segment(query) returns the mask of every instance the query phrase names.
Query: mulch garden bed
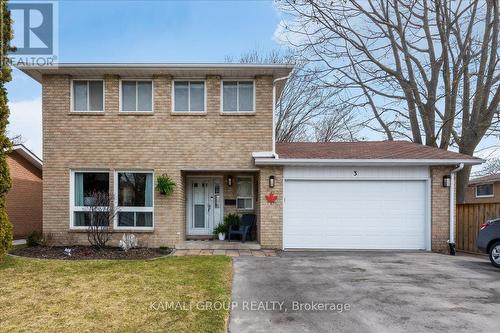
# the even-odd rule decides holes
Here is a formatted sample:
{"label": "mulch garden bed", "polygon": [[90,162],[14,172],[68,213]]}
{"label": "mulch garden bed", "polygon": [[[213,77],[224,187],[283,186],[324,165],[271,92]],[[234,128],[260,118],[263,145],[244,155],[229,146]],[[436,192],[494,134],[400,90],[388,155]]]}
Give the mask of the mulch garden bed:
{"label": "mulch garden bed", "polygon": [[[13,251],[9,252],[14,255],[33,258],[46,259],[77,260],[109,259],[116,260],[134,260],[149,259],[164,256],[171,253],[173,249],[167,248],[137,248],[131,249],[126,252],[120,248],[110,247],[99,250],[89,246],[82,246],[62,247],[56,246],[52,247],[44,246],[34,246],[11,250]],[[71,249],[71,255],[68,255],[66,249]]]}

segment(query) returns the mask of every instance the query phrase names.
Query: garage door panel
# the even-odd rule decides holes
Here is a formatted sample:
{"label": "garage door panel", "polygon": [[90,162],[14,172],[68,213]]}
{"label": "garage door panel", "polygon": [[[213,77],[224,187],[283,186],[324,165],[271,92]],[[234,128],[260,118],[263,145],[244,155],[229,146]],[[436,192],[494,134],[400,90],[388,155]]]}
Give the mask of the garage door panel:
{"label": "garage door panel", "polygon": [[284,248],[363,249],[425,249],[426,223],[426,190],[425,181],[338,181],[316,180],[287,180],[285,186],[284,237]]}

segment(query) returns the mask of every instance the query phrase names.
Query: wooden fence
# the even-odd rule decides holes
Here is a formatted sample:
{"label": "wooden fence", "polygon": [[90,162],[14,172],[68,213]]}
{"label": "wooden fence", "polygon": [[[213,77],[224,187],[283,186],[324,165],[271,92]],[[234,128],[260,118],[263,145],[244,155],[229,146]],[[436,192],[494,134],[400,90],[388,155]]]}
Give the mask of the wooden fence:
{"label": "wooden fence", "polygon": [[458,204],[457,208],[456,227],[457,225],[456,236],[456,246],[457,250],[469,252],[479,252],[476,246],[476,242],[480,225],[490,219],[500,217],[500,203],[481,203],[477,204]]}

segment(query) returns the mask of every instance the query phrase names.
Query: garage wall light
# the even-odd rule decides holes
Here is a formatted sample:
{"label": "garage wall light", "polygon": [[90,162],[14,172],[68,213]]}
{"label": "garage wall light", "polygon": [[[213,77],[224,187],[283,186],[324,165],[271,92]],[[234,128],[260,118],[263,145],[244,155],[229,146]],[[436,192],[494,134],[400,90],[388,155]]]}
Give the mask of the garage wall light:
{"label": "garage wall light", "polygon": [[227,179],[227,183],[228,187],[231,187],[232,185],[232,176],[228,176]]}
{"label": "garage wall light", "polygon": [[270,176],[269,179],[269,186],[270,188],[274,188],[275,184],[275,178],[274,176]]}
{"label": "garage wall light", "polygon": [[443,182],[442,186],[445,187],[450,187],[451,185],[451,177],[450,175],[446,175],[444,176],[443,177]]}

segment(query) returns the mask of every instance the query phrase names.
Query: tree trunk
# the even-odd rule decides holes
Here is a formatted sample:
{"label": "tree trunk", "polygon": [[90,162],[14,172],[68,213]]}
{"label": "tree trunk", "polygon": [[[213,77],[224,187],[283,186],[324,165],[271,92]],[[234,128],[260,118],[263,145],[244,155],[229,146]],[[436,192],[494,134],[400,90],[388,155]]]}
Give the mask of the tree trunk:
{"label": "tree trunk", "polygon": [[[457,203],[464,203],[465,199],[465,195],[467,188],[470,175],[471,171],[471,165],[467,165],[457,174],[456,195],[456,199]],[[459,153],[465,154],[473,156],[477,144],[473,144],[471,145],[463,146],[459,148]]]}
{"label": "tree trunk", "polygon": [[456,199],[457,203],[464,203],[465,199],[465,194],[467,189],[469,176],[471,171],[471,166],[466,165],[461,171],[457,173],[456,195]]}

